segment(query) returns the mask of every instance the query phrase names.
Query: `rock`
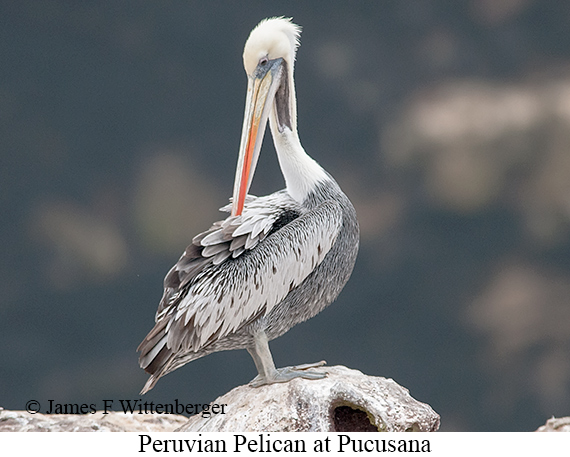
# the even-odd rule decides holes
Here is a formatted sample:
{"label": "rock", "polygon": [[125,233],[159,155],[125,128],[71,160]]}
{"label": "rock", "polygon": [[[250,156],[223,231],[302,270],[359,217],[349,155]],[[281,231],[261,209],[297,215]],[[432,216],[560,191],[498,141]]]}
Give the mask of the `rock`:
{"label": "rock", "polygon": [[212,404],[225,405],[223,412],[206,417],[201,414],[188,418],[184,416],[165,414],[127,414],[116,412],[75,415],[69,414],[61,415],[31,414],[25,411],[9,411],[0,409],[0,432],[30,431],[35,432],[142,432],[183,431],[206,432],[216,431],[239,432],[322,431],[344,432],[355,431],[436,431],[439,427],[440,418],[429,405],[419,402],[410,396],[408,391],[390,379],[369,376],[342,366],[325,367],[329,376],[320,380],[295,379],[289,382],[253,388],[247,385],[238,387],[215,400]]}
{"label": "rock", "polygon": [[538,428],[535,432],[570,432],[570,417],[566,417],[558,418],[553,417],[547,420],[546,424]]}
{"label": "rock", "polygon": [[0,432],[154,432],[171,431],[188,421],[187,417],[176,415],[150,415],[128,414],[117,412],[110,412],[104,415],[101,410],[93,414],[81,415],[57,415],[31,414],[26,411],[16,411],[0,410]]}
{"label": "rock", "polygon": [[226,404],[225,414],[219,414],[206,418],[196,415],[176,431],[209,432],[280,432],[301,431],[324,432],[375,431],[435,431],[439,429],[440,417],[429,405],[419,402],[410,396],[409,392],[391,379],[367,376],[359,371],[340,366],[326,367],[329,376],[320,380],[307,380],[298,378],[286,383],[280,383],[254,388],[247,385],[238,387],[215,400],[212,404]]}

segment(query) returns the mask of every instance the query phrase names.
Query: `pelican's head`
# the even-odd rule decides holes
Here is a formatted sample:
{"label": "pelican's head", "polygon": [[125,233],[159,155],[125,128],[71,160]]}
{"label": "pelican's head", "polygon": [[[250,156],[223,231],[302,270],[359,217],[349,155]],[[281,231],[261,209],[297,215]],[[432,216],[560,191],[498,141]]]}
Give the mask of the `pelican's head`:
{"label": "pelican's head", "polygon": [[234,188],[232,208],[232,215],[238,215],[242,212],[246,194],[249,189],[257,162],[268,118],[271,117],[271,125],[274,135],[290,132],[296,135],[296,117],[295,94],[293,80],[293,70],[296,51],[299,44],[300,27],[292,23],[290,19],[282,18],[270,18],[262,21],[253,29],[245,45],[243,56],[244,65],[248,78],[248,88],[238,163]]}
{"label": "pelican's head", "polygon": [[279,59],[283,59],[287,65],[293,68],[296,52],[299,43],[300,27],[292,23],[291,19],[281,18],[270,18],[262,21],[253,29],[245,45],[243,56],[245,70],[248,76],[252,76],[255,72],[260,63],[265,63]]}

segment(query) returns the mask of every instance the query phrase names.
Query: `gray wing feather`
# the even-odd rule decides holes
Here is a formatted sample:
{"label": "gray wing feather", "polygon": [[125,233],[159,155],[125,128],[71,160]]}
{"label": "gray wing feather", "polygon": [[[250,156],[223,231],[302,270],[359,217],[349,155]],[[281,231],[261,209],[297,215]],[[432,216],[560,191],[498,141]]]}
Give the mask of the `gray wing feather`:
{"label": "gray wing feather", "polygon": [[[185,350],[197,351],[214,339],[219,339],[237,330],[256,316],[270,312],[272,308],[284,299],[290,290],[300,285],[322,261],[336,240],[342,221],[341,208],[335,202],[326,202],[314,210],[296,219],[268,238],[247,255],[225,263],[216,268],[207,268],[199,274],[186,295],[169,315],[167,347],[176,352],[182,345]],[[187,327],[192,320],[193,328]]]}
{"label": "gray wing feather", "polygon": [[[166,276],[164,282],[164,293],[158,308],[155,318],[156,323],[176,305],[187,291],[187,286],[195,280],[198,274],[211,264],[218,265],[230,257],[235,258],[240,256],[245,250],[246,243],[250,250],[269,233],[275,221],[283,211],[290,209],[297,209],[297,205],[286,192],[280,191],[268,196],[258,197],[247,194],[243,214],[239,216],[231,216],[222,221],[215,222],[210,229],[195,236],[179,260],[171,269]],[[264,224],[263,231],[254,237],[250,234],[254,221],[258,221],[260,217]],[[231,204],[221,207],[220,211],[231,212]]]}
{"label": "gray wing feather", "polygon": [[[172,351],[197,351],[215,339],[219,339],[235,331],[255,317],[267,313],[306,278],[322,261],[334,243],[342,223],[342,214],[339,205],[334,202],[326,202],[315,209],[301,216],[266,238],[273,224],[283,209],[283,201],[275,202],[269,201],[267,196],[249,202],[249,206],[243,214],[242,223],[238,225],[229,218],[214,229],[222,232],[225,227],[234,227],[233,236],[247,237],[242,255],[229,260],[233,243],[223,242],[214,250],[205,251],[214,247],[213,240],[223,241],[223,237],[211,233],[201,239],[201,243],[209,244],[201,253],[207,257],[215,251],[214,262],[207,265],[193,277],[183,297],[174,295],[170,306],[166,306],[157,315],[157,320],[166,319],[166,346]],[[216,256],[225,255],[223,263],[216,265]]]}
{"label": "gray wing feather", "polygon": [[143,368],[149,366],[158,354],[167,349],[169,353],[196,352],[213,342],[238,330],[259,316],[267,314],[272,308],[283,300],[292,289],[300,285],[322,261],[333,245],[342,225],[342,213],[340,205],[333,201],[327,201],[310,211],[306,212],[276,231],[272,232],[275,222],[284,211],[291,210],[301,212],[302,208],[283,191],[264,197],[257,198],[248,196],[243,214],[217,222],[207,231],[197,236],[165,278],[165,291],[156,315],[156,325],[138,348],[141,352],[140,363]]}

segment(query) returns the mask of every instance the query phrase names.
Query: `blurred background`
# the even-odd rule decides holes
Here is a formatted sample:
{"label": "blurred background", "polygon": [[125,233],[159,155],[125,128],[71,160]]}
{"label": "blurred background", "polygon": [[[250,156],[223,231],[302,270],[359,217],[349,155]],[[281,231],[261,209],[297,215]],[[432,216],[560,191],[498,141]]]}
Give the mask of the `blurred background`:
{"label": "blurred background", "polygon": [[[410,0],[345,2],[199,1],[1,1],[0,6],[0,234],[0,407],[23,410],[27,400],[102,404],[102,399],[137,399],[147,376],[138,366],[136,347],[152,326],[165,275],[194,235],[225,216],[217,211],[231,195],[247,84],[240,56],[249,31],[265,16],[288,15],[304,28],[296,69],[300,137],[307,151],[334,175],[356,206],[362,230],[361,249],[353,275],[335,305],[271,343],[277,366],[325,360],[378,376],[391,377],[440,413],[445,431],[531,431],[553,416],[570,415],[570,3],[545,0]],[[205,403],[254,377],[256,370],[246,350],[213,354],[164,377],[144,399],[166,402]],[[252,192],[260,196],[284,187],[270,138],[267,134]]]}

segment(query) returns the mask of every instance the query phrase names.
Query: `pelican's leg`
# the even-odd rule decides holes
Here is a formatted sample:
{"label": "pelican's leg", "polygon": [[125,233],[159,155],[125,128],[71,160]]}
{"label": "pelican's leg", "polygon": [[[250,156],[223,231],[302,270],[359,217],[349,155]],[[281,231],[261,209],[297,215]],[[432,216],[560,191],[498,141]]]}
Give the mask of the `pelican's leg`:
{"label": "pelican's leg", "polygon": [[247,349],[253,359],[259,374],[250,384],[251,384],[258,380],[271,379],[277,372],[272,357],[265,332],[259,332],[254,337],[254,346]]}
{"label": "pelican's leg", "polygon": [[249,383],[252,387],[258,387],[267,384],[290,381],[292,379],[298,377],[309,379],[321,379],[326,377],[326,372],[319,371],[311,369],[326,365],[325,361],[314,363],[276,369],[272,357],[265,332],[259,332],[254,337],[254,345],[247,349],[253,359],[258,371],[258,376]]}

